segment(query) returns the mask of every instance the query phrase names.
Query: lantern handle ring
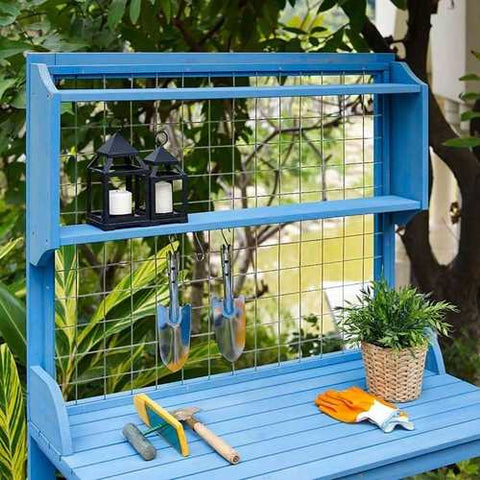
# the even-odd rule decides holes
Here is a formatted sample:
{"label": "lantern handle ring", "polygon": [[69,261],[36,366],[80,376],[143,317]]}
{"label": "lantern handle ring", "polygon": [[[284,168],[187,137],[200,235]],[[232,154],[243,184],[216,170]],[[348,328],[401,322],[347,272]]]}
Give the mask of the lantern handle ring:
{"label": "lantern handle ring", "polygon": [[155,138],[156,143],[163,147],[168,141],[169,139],[168,134],[165,130],[161,130],[157,132]]}

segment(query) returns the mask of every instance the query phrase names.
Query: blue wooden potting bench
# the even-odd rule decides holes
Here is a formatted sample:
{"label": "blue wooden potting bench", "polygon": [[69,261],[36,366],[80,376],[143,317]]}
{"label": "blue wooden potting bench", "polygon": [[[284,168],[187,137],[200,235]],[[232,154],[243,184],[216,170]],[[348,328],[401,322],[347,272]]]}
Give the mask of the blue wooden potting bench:
{"label": "blue wooden potting bench", "polygon": [[[398,479],[480,454],[480,390],[446,373],[437,342],[429,351],[423,393],[419,399],[404,406],[416,424],[415,432],[397,431],[387,435],[370,425],[343,425],[319,413],[312,402],[316,395],[327,388],[343,389],[351,385],[366,386],[359,351],[350,350],[187,381],[142,389],[167,408],[194,404],[203,408],[200,418],[231,443],[242,455],[242,462],[232,467],[188,432],[192,454],[186,459],[154,438],[160,454],[153,462],[144,462],[122,438],[121,429],[129,420],[139,424],[132,402],[132,391],[66,402],[57,383],[55,359],[55,251],[64,246],[252,226],[374,214],[380,235],[374,246],[381,264],[376,266],[393,285],[395,227],[427,207],[427,87],[412,74],[408,67],[387,54],[169,54],[144,53],[60,54],[28,54],[27,128],[28,422],[30,480],[54,480],[56,469],[69,479],[225,479],[294,479],[333,478]],[[114,102],[195,101],[334,96],[367,95],[375,100],[375,163],[376,187],[370,196],[232,210],[210,211],[190,214],[188,223],[104,231],[83,223],[63,225],[60,221],[61,114],[63,104]],[[194,78],[322,75],[368,75],[373,82],[348,84],[338,83],[283,84],[260,86],[184,86],[163,89],[158,85],[127,88],[81,88],[84,79]],[[80,88],[64,87],[63,80],[79,80]]]}

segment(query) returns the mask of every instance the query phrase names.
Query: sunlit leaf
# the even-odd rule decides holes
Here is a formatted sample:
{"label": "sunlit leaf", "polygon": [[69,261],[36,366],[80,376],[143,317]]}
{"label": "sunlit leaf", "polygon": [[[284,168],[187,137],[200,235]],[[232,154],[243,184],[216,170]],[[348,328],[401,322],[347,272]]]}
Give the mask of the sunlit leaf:
{"label": "sunlit leaf", "polygon": [[15,40],[11,40],[6,37],[0,37],[0,60],[2,60],[19,54],[23,54],[24,52],[32,49],[32,45],[27,43]]}
{"label": "sunlit leaf", "polygon": [[25,468],[26,464],[26,419],[24,402],[22,389],[17,369],[14,358],[6,344],[0,345],[0,477],[4,480],[25,480],[26,476]]}
{"label": "sunlit leaf", "polygon": [[19,245],[23,242],[23,237],[18,237],[18,238],[11,240],[5,244],[0,246],[0,260],[1,260],[5,257],[7,257],[10,252],[11,252]]}
{"label": "sunlit leaf", "polygon": [[10,25],[15,22],[17,17],[21,11],[17,2],[11,2],[0,1],[0,27],[4,27]]}
{"label": "sunlit leaf", "polygon": [[5,92],[10,88],[16,83],[15,79],[8,79],[0,78],[0,100],[1,100]]}
{"label": "sunlit leaf", "polygon": [[461,81],[476,81],[480,80],[480,76],[476,74],[470,73],[471,74],[467,74],[461,77],[460,78]]}
{"label": "sunlit leaf", "polygon": [[461,121],[467,121],[476,118],[480,118],[480,112],[470,111],[466,111],[461,114]]}
{"label": "sunlit leaf", "polygon": [[455,138],[448,140],[443,143],[444,145],[449,147],[464,148],[471,148],[475,147],[480,146],[480,137],[458,137],[460,138]]}
{"label": "sunlit leaf", "polygon": [[172,16],[172,5],[171,0],[160,0],[160,5],[163,12],[165,16],[167,23],[170,23]]}
{"label": "sunlit leaf", "polygon": [[133,24],[136,24],[139,18],[141,11],[141,0],[131,0],[130,5],[129,12],[130,18]]}
{"label": "sunlit leaf", "polygon": [[474,92],[466,92],[460,95],[460,97],[461,99],[466,101],[469,100],[475,100],[480,99],[480,93]]}
{"label": "sunlit leaf", "polygon": [[124,14],[126,5],[126,0],[113,0],[111,1],[107,19],[107,23],[110,29],[114,29],[121,20]]}
{"label": "sunlit leaf", "polygon": [[0,283],[0,334],[11,350],[22,364],[26,365],[26,314],[25,307],[16,297],[4,284]]}

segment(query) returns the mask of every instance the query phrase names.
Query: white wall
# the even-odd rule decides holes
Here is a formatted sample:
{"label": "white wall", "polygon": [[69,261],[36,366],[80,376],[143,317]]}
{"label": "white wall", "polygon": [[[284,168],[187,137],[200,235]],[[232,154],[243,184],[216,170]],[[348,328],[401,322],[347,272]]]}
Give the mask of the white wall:
{"label": "white wall", "polygon": [[454,101],[459,101],[459,95],[466,90],[476,86],[470,82],[466,83],[458,79],[466,73],[480,73],[480,62],[471,54],[472,50],[480,51],[480,0],[441,0],[439,4],[438,13],[432,17],[431,46],[432,68],[432,89],[435,94]]}

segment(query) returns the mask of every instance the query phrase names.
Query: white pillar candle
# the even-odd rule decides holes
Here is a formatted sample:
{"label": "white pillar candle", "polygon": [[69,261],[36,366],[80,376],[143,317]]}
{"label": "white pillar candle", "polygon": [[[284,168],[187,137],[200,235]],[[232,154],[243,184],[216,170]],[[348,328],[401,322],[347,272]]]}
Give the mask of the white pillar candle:
{"label": "white pillar candle", "polygon": [[109,190],[109,211],[110,215],[128,215],[132,213],[132,192],[125,190]]}
{"label": "white pillar candle", "polygon": [[164,181],[159,182],[155,183],[155,213],[171,213],[173,210],[173,198],[172,187],[171,183]]}

